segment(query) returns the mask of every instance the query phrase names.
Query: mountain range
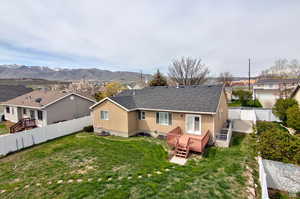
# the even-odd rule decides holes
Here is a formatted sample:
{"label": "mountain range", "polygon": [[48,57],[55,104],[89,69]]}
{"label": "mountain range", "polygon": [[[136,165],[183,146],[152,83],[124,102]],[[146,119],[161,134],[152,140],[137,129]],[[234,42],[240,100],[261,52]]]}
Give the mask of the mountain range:
{"label": "mountain range", "polygon": [[[0,79],[13,78],[37,78],[51,80],[59,80],[63,81],[70,80],[78,80],[83,79],[105,81],[119,81],[123,82],[138,81],[141,77],[140,73],[124,71],[115,71],[103,70],[95,68],[82,68],[78,69],[60,68],[53,68],[42,66],[32,66],[18,65],[15,64],[11,65],[0,65]],[[147,74],[143,74],[143,78],[147,79],[151,79],[151,75]]]}

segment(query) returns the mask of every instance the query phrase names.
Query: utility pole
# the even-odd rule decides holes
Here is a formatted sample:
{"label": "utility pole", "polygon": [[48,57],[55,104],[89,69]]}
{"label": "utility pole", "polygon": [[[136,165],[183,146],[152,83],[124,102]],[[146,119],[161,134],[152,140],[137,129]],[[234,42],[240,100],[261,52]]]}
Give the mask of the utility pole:
{"label": "utility pole", "polygon": [[251,79],[250,81],[251,77],[251,69],[250,71],[251,67],[250,63],[251,65],[250,61],[250,57],[248,61],[249,61],[248,77],[249,79],[248,80],[248,84],[249,92],[251,90],[250,85],[250,83]]}
{"label": "utility pole", "polygon": [[140,81],[143,82],[143,73],[141,69],[140,74]]}

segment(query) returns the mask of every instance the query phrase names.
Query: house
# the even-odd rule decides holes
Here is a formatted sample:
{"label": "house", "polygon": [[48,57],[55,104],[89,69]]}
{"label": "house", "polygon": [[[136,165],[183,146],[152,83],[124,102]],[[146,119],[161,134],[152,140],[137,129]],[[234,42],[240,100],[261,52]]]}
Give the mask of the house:
{"label": "house", "polygon": [[156,87],[149,87],[139,90],[125,90],[116,96],[104,99],[93,105],[91,109],[92,120],[95,132],[107,131],[114,135],[127,137],[132,136],[138,133],[143,132],[165,136],[169,133],[174,134],[179,133],[190,135],[195,138],[207,135],[214,141],[226,122],[228,117],[228,113],[226,99],[223,85],[202,85],[200,86],[178,86],[172,87],[168,86]]}
{"label": "house", "polygon": [[89,107],[93,105],[95,101],[75,93],[67,93],[51,91],[41,90],[37,90],[23,95],[7,101],[2,103],[5,108],[4,115],[5,113],[5,119],[10,121],[16,123],[22,120],[22,119],[29,118],[35,121],[35,125],[40,127],[55,123],[62,121],[69,120],[89,115],[90,114]]}
{"label": "house", "polygon": [[291,94],[291,96],[290,97],[294,99],[298,102],[298,103],[300,107],[300,95],[299,88],[300,90],[300,85],[298,85]]}
{"label": "house", "polygon": [[263,107],[264,108],[272,108],[276,102],[277,99],[281,98],[285,98],[289,97],[292,91],[296,88],[299,83],[299,79],[262,79],[257,81],[253,88],[253,98],[259,100]]}
{"label": "house", "polygon": [[[16,97],[30,92],[34,90],[32,88],[28,88],[22,85],[0,85],[0,102],[3,102],[12,99]],[[0,106],[0,113],[3,113],[4,109],[3,110],[3,106]]]}

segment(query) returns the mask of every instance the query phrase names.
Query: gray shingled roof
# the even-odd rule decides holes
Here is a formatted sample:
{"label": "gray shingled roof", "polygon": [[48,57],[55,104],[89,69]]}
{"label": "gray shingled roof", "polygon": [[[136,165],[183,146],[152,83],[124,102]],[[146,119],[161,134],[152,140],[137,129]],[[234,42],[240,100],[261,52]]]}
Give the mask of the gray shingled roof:
{"label": "gray shingled roof", "polygon": [[179,88],[173,87],[150,87],[139,90],[127,90],[122,92],[118,95],[109,99],[111,99],[124,107],[128,109],[155,109],[174,110],[183,111],[202,112],[206,112],[215,113],[217,109],[222,91],[223,85],[205,85],[201,86],[180,86]]}

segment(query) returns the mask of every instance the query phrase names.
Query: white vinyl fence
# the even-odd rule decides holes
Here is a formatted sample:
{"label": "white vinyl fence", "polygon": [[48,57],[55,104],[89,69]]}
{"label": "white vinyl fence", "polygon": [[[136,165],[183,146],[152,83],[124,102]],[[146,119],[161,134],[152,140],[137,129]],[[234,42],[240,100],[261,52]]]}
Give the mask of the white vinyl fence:
{"label": "white vinyl fence", "polygon": [[11,152],[14,152],[22,149],[28,147],[38,144],[60,137],[71,134],[77,132],[81,130],[86,126],[91,125],[91,117],[89,116],[76,119],[49,125],[47,126],[24,131],[13,134],[1,135],[0,138],[0,156],[4,156]]}
{"label": "white vinyl fence", "polygon": [[297,166],[293,164],[289,164],[281,162],[264,159],[262,159],[262,162],[265,169],[265,171],[267,175],[267,183],[269,188],[278,189],[276,190],[286,191],[290,193],[296,194],[296,193],[300,192],[300,166]]}
{"label": "white vinyl fence", "polygon": [[259,171],[259,178],[261,187],[262,195],[262,199],[269,199],[268,192],[268,188],[289,192],[289,193],[294,194],[300,192],[300,167],[292,164],[289,164],[281,162],[264,159],[260,157],[258,157]]}
{"label": "white vinyl fence", "polygon": [[259,179],[261,188],[262,196],[261,198],[264,199],[269,199],[268,191],[267,180],[267,175],[264,168],[262,161],[262,158],[260,157],[258,157],[259,171]]}
{"label": "white vinyl fence", "polygon": [[254,123],[257,121],[279,121],[279,119],[272,113],[272,109],[256,108],[237,107],[233,107],[229,108],[229,119],[234,120],[244,120],[253,121]]}

